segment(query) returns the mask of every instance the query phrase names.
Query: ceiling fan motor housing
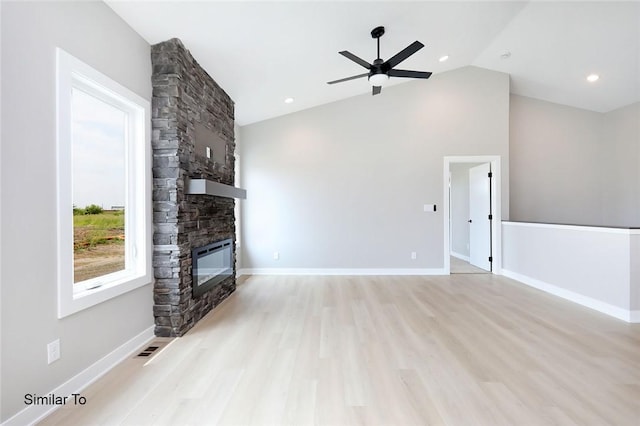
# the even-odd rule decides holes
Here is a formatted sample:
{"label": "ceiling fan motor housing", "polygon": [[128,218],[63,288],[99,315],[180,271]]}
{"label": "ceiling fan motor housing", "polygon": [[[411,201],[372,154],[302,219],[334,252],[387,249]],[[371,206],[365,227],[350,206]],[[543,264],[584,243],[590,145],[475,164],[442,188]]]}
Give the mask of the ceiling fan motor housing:
{"label": "ceiling fan motor housing", "polygon": [[385,66],[383,59],[377,58],[379,59],[375,59],[370,69],[368,80],[372,86],[381,86],[385,84],[389,79],[387,73],[391,67]]}

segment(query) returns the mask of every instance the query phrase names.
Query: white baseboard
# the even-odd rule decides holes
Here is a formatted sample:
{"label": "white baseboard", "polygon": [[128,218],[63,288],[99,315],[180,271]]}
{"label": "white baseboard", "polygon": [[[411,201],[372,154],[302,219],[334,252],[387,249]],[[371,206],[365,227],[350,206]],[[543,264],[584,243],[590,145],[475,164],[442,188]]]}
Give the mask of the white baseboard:
{"label": "white baseboard", "polygon": [[[68,396],[74,393],[79,393],[89,385],[97,380],[121,362],[129,357],[133,354],[141,347],[153,340],[155,326],[151,326],[90,366],[53,390],[48,393],[49,395],[53,394],[57,396]],[[2,426],[17,426],[32,425],[40,421],[60,407],[59,405],[30,405],[2,423]]]}
{"label": "white baseboard", "polygon": [[457,258],[467,262],[470,262],[470,257],[452,251],[451,253],[450,251],[450,255]]}
{"label": "white baseboard", "polygon": [[411,276],[440,275],[447,275],[443,268],[426,268],[393,269],[349,268],[244,268],[239,270],[239,275],[301,275],[334,276],[368,276],[372,275],[391,276]]}
{"label": "white baseboard", "polygon": [[630,311],[601,301],[542,281],[508,270],[502,268],[502,275],[520,282],[524,284],[554,295],[597,311],[621,320],[628,322],[640,322],[640,311]]}

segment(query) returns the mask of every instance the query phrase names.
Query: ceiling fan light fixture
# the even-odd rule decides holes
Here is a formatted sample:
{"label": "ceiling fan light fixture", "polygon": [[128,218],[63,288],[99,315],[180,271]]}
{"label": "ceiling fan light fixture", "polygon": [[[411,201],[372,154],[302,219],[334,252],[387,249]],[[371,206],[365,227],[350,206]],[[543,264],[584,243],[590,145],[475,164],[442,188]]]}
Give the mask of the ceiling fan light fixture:
{"label": "ceiling fan light fixture", "polygon": [[388,82],[389,78],[390,77],[386,74],[382,73],[377,73],[379,74],[374,74],[369,77],[369,83],[373,86],[378,86],[382,87],[383,86]]}

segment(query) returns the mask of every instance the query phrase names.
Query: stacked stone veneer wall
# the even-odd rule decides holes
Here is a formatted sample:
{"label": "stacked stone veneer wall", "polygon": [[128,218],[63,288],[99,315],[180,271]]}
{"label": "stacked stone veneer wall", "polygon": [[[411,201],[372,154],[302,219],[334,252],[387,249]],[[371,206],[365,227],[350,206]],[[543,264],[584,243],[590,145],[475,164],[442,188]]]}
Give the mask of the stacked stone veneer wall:
{"label": "stacked stone veneer wall", "polygon": [[[155,332],[157,336],[182,336],[202,317],[235,290],[235,243],[233,249],[234,275],[196,299],[192,294],[192,268],[191,249],[230,237],[235,241],[234,199],[202,195],[185,195],[185,178],[204,178],[230,185],[234,185],[234,102],[199,65],[177,38],[151,46],[153,71],[152,81],[153,87],[152,112],[154,242],[153,265],[155,277],[154,300]],[[218,164],[195,152],[195,123],[201,124],[226,142],[225,164]]]}

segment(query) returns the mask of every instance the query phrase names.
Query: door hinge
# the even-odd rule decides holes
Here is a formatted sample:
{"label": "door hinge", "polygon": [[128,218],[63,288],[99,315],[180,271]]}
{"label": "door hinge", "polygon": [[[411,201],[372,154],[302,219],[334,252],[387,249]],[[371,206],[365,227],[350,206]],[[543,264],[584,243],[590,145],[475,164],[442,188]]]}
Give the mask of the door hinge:
{"label": "door hinge", "polygon": [[489,214],[488,217],[489,220],[492,220],[492,214]]}
{"label": "door hinge", "polygon": [[489,172],[488,175],[489,178],[492,178],[492,172]]}
{"label": "door hinge", "polygon": [[489,262],[493,262],[491,261],[493,260],[491,256],[488,258]]}

